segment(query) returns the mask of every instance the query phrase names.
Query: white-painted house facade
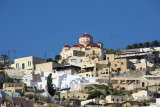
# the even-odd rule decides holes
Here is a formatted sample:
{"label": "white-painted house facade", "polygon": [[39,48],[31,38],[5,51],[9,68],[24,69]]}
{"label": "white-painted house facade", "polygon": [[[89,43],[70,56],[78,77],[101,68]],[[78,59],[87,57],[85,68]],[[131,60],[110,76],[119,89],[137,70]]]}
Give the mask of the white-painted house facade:
{"label": "white-painted house facade", "polygon": [[[77,89],[78,85],[79,84],[83,84],[81,83],[88,84],[99,84],[99,82],[97,82],[97,78],[95,77],[86,77],[75,75],[70,75],[63,73],[65,74],[57,73],[52,73],[52,80],[53,84],[56,89],[60,89],[71,88],[69,89],[73,91]],[[33,78],[33,74],[26,75],[23,77],[23,81],[26,85],[27,83],[27,86],[33,86],[40,90],[43,89],[45,90],[47,85],[47,79],[48,75],[52,72],[35,72],[36,75],[39,75],[39,79],[38,79],[35,81],[33,81],[34,77]]]}

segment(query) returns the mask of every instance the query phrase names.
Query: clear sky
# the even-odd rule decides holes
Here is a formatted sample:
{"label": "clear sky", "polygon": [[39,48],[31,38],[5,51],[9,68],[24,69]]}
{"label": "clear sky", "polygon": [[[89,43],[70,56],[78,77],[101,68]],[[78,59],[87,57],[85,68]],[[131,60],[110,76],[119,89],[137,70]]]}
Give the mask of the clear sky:
{"label": "clear sky", "polygon": [[13,57],[13,50],[16,49],[16,58],[31,56],[35,56],[44,58],[44,51],[46,50],[47,54],[47,58],[52,57],[60,53],[61,49],[66,43],[71,46],[78,42],[79,37],[86,32],[94,38],[94,42],[98,42],[99,40],[104,44],[104,48],[108,48],[121,49],[125,48],[128,44],[144,42],[155,40],[160,40],[160,0],[0,0],[0,54],[8,54],[8,50],[10,50],[10,57]]}

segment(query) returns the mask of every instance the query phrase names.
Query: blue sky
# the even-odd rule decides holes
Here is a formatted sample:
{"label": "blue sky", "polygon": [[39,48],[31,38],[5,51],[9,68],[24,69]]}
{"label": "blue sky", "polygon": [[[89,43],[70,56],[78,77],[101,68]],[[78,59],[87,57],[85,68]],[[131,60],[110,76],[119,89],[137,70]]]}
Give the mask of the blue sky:
{"label": "blue sky", "polygon": [[46,50],[47,54],[47,58],[52,57],[60,53],[61,49],[66,43],[71,46],[78,42],[79,37],[86,32],[94,37],[94,42],[98,42],[99,40],[104,43],[104,48],[108,48],[121,49],[125,48],[128,44],[137,43],[155,40],[159,40],[160,36],[160,0],[0,0],[0,44],[1,42],[0,50],[0,54],[8,53],[8,50],[10,50],[10,57],[13,58],[13,50],[16,49],[16,58],[30,56],[35,56],[44,58],[44,51]]}

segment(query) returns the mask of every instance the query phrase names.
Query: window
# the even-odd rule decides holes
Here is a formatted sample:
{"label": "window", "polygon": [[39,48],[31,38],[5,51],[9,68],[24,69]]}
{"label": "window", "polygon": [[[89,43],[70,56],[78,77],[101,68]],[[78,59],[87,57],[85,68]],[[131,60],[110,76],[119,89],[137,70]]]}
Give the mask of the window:
{"label": "window", "polygon": [[84,97],[85,99],[85,96]]}
{"label": "window", "polygon": [[31,61],[28,61],[28,66],[31,66]]}
{"label": "window", "polygon": [[133,106],[133,102],[132,101],[131,106]]}
{"label": "window", "polygon": [[16,63],[16,68],[19,68],[19,63]]}
{"label": "window", "polygon": [[140,70],[142,70],[142,67],[140,67]]}
{"label": "window", "polygon": [[121,65],[123,65],[123,62],[121,62]]}
{"label": "window", "polygon": [[25,69],[25,65],[26,64],[22,63],[22,69]]}
{"label": "window", "polygon": [[117,64],[115,64],[115,67],[117,67]]}
{"label": "window", "polygon": [[114,99],[111,100],[114,101]]}
{"label": "window", "polygon": [[119,99],[117,99],[117,104],[119,101]]}
{"label": "window", "polygon": [[144,82],[142,82],[142,87],[144,87]]}

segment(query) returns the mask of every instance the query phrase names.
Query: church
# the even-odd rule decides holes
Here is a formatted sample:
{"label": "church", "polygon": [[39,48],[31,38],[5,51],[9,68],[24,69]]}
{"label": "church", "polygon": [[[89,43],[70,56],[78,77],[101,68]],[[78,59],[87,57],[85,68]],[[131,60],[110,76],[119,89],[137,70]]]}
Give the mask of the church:
{"label": "church", "polygon": [[79,38],[79,42],[78,44],[74,44],[72,47],[67,44],[64,46],[60,54],[62,58],[61,60],[66,60],[70,57],[74,56],[87,57],[93,60],[95,59],[102,60],[105,58],[105,52],[103,48],[103,43],[99,42],[95,43],[93,41],[93,37],[90,35],[86,33],[84,34]]}

